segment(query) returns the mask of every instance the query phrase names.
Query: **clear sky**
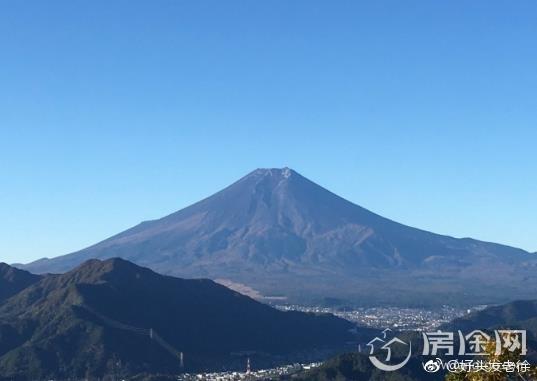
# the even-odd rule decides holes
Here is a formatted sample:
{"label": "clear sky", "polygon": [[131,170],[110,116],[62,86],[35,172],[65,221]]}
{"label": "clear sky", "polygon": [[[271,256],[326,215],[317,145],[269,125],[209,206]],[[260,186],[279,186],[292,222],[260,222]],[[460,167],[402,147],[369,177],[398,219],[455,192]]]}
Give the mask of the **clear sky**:
{"label": "clear sky", "polygon": [[68,1],[1,1],[0,6],[0,261],[19,262],[64,254],[87,246],[145,220],[158,218],[209,195],[258,167],[289,167],[346,198],[380,214],[406,224],[457,237],[466,236],[509,244],[536,252],[537,248],[537,4],[534,0],[504,1],[315,1],[311,0],[231,1]]}

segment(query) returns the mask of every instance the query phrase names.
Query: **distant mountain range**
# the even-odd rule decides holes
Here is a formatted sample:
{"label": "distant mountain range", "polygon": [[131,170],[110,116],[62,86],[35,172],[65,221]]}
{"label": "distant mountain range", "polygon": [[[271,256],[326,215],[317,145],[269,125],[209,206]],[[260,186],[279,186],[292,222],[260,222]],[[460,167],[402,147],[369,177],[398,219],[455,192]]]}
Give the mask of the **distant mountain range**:
{"label": "distant mountain range", "polygon": [[163,273],[186,277],[206,277],[259,297],[280,297],[292,302],[316,303],[416,305],[497,303],[519,298],[530,298],[537,293],[537,255],[513,247],[466,238],[458,239],[409,227],[382,217],[344,199],[310,181],[291,169],[258,169],[221,191],[199,202],[161,219],[145,222],[83,250],[53,259],[44,259],[20,267],[38,273],[67,271],[91,258],[121,257]]}
{"label": "distant mountain range", "polygon": [[122,378],[146,372],[151,373],[176,374],[182,371],[218,369],[235,365],[244,368],[246,361],[246,354],[267,365],[271,362],[290,362],[307,354],[313,357],[341,350],[347,341],[356,339],[356,334],[349,332],[355,325],[333,316],[279,311],[208,280],[187,280],[162,275],[120,259],[111,259],[105,261],[91,260],[71,271],[61,275],[47,275],[0,304],[0,380],[57,379],[100,377],[106,374]]}

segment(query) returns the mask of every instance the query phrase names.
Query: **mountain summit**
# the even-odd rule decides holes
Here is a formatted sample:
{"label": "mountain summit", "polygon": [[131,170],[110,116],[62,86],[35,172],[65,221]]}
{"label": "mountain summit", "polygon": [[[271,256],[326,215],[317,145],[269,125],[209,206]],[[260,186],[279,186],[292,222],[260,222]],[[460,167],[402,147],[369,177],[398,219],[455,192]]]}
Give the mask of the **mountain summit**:
{"label": "mountain summit", "polygon": [[[284,297],[290,300],[318,302],[327,297],[340,299],[353,303],[384,303],[429,304],[455,302],[474,304],[507,300],[512,296],[523,297],[536,291],[536,282],[531,281],[536,261],[535,256],[517,248],[469,239],[458,239],[428,232],[403,225],[375,214],[334,194],[288,168],[257,169],[221,191],[201,201],[161,219],[145,222],[83,250],[59,258],[40,260],[24,267],[33,272],[64,272],[91,258],[122,257],[160,272],[185,277],[208,277],[259,295]],[[460,295],[474,296],[480,300],[460,301]],[[488,274],[502,270],[493,280]]]}

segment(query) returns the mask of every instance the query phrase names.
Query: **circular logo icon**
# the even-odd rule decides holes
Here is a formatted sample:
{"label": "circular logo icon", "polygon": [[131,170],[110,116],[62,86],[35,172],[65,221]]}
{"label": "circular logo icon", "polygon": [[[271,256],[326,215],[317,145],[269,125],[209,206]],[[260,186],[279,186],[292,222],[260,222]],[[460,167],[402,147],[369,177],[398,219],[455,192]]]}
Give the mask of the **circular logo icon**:
{"label": "circular logo icon", "polygon": [[423,364],[423,367],[425,371],[429,373],[433,373],[438,372],[441,368],[442,364],[442,360],[438,358],[434,359],[432,359]]}

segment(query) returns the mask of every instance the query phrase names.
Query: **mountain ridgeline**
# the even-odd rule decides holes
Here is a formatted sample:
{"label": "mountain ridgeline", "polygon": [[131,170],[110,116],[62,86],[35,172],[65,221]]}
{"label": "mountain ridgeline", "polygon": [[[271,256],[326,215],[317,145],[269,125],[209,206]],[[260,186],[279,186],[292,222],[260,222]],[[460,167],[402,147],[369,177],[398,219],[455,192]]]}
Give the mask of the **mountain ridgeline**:
{"label": "mountain ridgeline", "polygon": [[288,168],[278,169],[258,169],[221,191],[199,202],[161,219],[145,222],[83,250],[57,258],[40,260],[22,267],[36,273],[68,271],[88,259],[121,257],[163,273],[184,277],[200,277],[216,279],[230,286],[252,291],[259,296],[276,296],[305,303],[321,303],[326,298],[352,304],[388,304],[421,305],[499,303],[515,298],[530,298],[537,292],[537,280],[533,275],[537,267],[537,256],[516,248],[467,238],[458,239],[409,227],[377,215],[334,194]]}
{"label": "mountain ridgeline", "polygon": [[527,331],[529,337],[533,340],[537,340],[537,300],[519,300],[505,304],[489,307],[481,311],[477,311],[463,317],[456,319],[443,327],[443,329],[459,329],[467,331],[486,328],[489,329],[503,328],[516,329],[523,329]]}
{"label": "mountain ridgeline", "polygon": [[30,285],[39,281],[41,277],[8,265],[4,263],[0,263],[0,303],[24,289]]}
{"label": "mountain ridgeline", "polygon": [[345,347],[345,343],[356,338],[356,333],[349,332],[355,325],[333,316],[279,311],[209,280],[187,280],[161,275],[121,259],[110,259],[105,261],[91,260],[71,271],[61,275],[48,275],[0,304],[0,380],[100,377],[121,372],[122,377],[145,373],[175,374],[182,371],[219,369],[236,365],[244,368],[245,358],[241,353],[257,356],[269,366],[273,362],[291,361],[304,353],[334,353]]}

